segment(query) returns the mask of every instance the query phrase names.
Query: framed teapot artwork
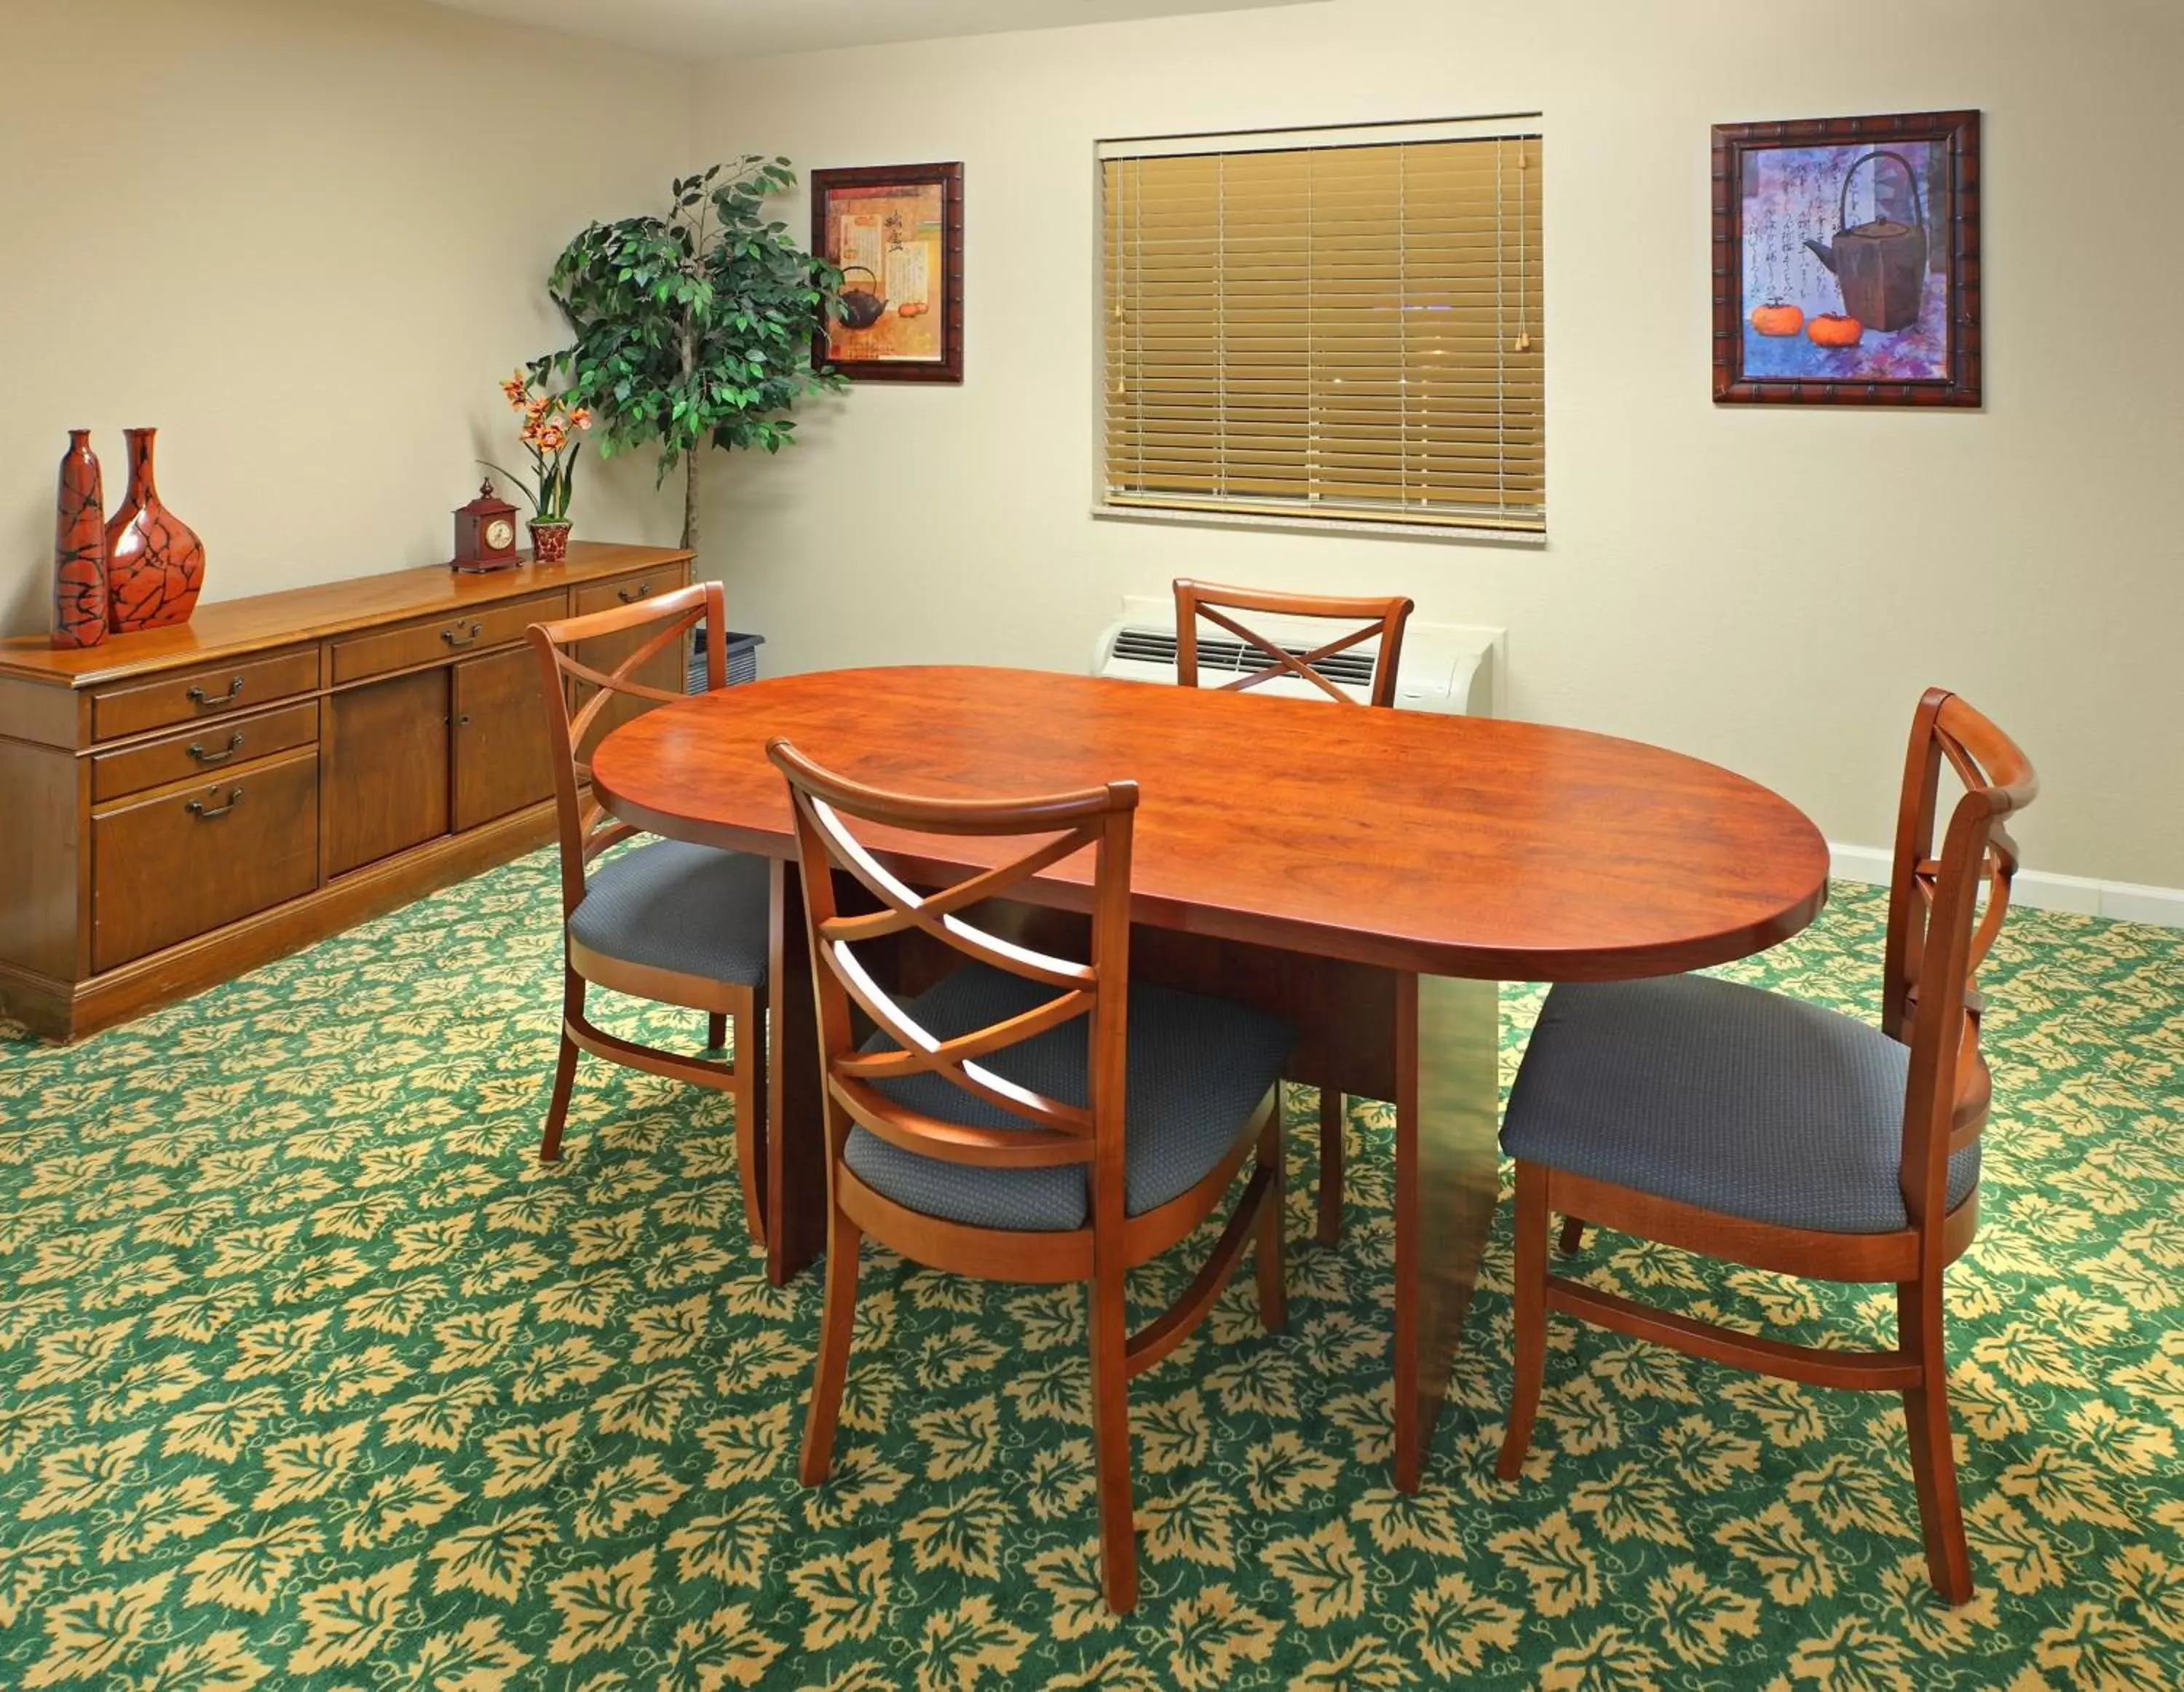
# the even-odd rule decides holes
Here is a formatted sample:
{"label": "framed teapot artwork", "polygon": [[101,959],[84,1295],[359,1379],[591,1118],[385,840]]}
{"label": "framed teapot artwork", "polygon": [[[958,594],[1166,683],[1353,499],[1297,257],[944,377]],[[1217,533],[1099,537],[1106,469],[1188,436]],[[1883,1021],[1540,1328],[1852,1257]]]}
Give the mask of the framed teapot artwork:
{"label": "framed teapot artwork", "polygon": [[1980,113],[1959,111],[1716,126],[1713,132],[1713,398],[1719,403],[1979,406],[1981,402],[1980,284]]}
{"label": "framed teapot artwork", "polygon": [[961,383],[963,379],[963,166],[959,163],[813,170],[811,174],[813,252],[838,267],[843,275],[838,308],[815,341],[812,360],[855,380]]}

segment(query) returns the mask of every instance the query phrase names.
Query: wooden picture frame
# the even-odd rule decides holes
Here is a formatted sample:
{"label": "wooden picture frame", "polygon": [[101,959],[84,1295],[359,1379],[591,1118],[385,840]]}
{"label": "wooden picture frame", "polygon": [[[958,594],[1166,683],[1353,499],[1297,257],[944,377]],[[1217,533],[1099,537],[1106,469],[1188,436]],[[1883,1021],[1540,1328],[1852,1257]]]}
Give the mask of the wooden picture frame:
{"label": "wooden picture frame", "polygon": [[1980,250],[1980,112],[1966,110],[1714,126],[1712,154],[1713,393],[1716,403],[1977,407],[1982,404]]}
{"label": "wooden picture frame", "polygon": [[812,252],[845,270],[844,298],[853,308],[814,337],[814,366],[829,366],[855,381],[963,381],[964,316],[963,288],[964,175],[961,162],[816,170],[811,172]]}

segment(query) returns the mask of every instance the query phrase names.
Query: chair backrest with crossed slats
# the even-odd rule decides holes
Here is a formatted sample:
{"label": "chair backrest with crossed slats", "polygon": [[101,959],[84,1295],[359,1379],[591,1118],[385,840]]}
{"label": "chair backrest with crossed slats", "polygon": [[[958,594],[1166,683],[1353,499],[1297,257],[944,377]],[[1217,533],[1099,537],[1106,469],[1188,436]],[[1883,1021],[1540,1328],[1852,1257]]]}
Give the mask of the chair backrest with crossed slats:
{"label": "chair backrest with crossed slats", "polygon": [[[1182,687],[1200,687],[1198,626],[1201,617],[1244,642],[1246,655],[1264,655],[1268,663],[1221,685],[1220,691],[1243,691],[1278,677],[1295,677],[1337,701],[1353,704],[1358,701],[1314,667],[1323,660],[1377,639],[1376,657],[1367,703],[1381,708],[1393,704],[1404,628],[1413,605],[1407,598],[1315,596],[1204,584],[1185,579],[1175,581],[1178,681]],[[1362,625],[1299,656],[1228,615],[1234,610]]]}
{"label": "chair backrest with crossed slats", "polygon": [[[1914,716],[1906,760],[1893,857],[1884,982],[1883,1027],[1911,1048],[1902,1181],[1913,1217],[1939,1220],[1949,1156],[1978,1135],[1986,1118],[1990,1082],[1978,1044],[1982,1005],[1975,977],[2005,920],[2020,854],[2005,823],[2037,796],[2037,776],[2023,751],[1990,720],[1945,688],[1927,691]],[[1951,769],[1964,789],[1936,850],[1942,771]]]}
{"label": "chair backrest with crossed slats", "polygon": [[[592,614],[530,626],[526,633],[540,660],[544,703],[552,734],[565,914],[573,913],[586,894],[586,866],[599,853],[639,831],[609,819],[591,792],[589,759],[601,734],[593,732],[612,701],[619,698],[670,704],[684,697],[636,679],[647,665],[703,622],[709,690],[722,687],[726,674],[723,591],[717,582],[699,582],[665,594]],[[634,637],[634,645],[610,671],[597,669],[577,648],[617,636]],[[572,683],[596,689],[572,715]]]}
{"label": "chair backrest with crossed slats", "polygon": [[[1092,1165],[1095,1194],[1109,1188],[1120,1206],[1127,1010],[1130,858],[1137,789],[1132,782],[1023,801],[926,799],[868,787],[833,774],[779,738],[767,747],[792,795],[817,989],[831,1155],[838,1158],[851,1122],[897,1146],[944,1161],[991,1168]],[[922,1027],[873,977],[855,948],[916,930],[965,959],[1053,990],[1041,1004],[990,1025],[942,1037]],[[963,913],[1087,848],[1095,853],[1090,956],[1082,963],[1037,951],[984,931]],[[848,827],[851,821],[923,835],[1038,840],[1028,851],[939,891],[922,893],[904,884]],[[1088,1095],[1083,1105],[1049,1096],[994,1072],[982,1059],[1081,1017],[1089,1043]],[[1023,1124],[1019,1127],[974,1127],[939,1120],[893,1099],[878,1083],[930,1073]],[[854,1002],[898,1049],[869,1054],[857,1049],[849,1011]],[[879,909],[850,915],[842,910],[833,871],[838,869],[861,884]]]}

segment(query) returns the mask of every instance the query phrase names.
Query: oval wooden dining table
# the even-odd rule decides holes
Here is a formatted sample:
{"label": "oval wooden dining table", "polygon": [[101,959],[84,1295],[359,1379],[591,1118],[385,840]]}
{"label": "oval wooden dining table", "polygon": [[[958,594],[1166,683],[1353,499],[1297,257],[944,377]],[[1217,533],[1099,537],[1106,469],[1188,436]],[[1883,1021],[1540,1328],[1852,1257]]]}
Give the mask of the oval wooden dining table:
{"label": "oval wooden dining table", "polygon": [[[777,735],[856,781],[944,796],[1030,796],[1129,777],[1140,784],[1133,865],[1133,975],[1230,996],[1284,1014],[1302,1032],[1290,1080],[1395,1104],[1393,1408],[1396,1483],[1416,1489],[1497,1199],[1498,982],[1630,979],[1719,964],[1769,949],[1809,924],[1826,899],[1828,852],[1814,825],[1781,796],[1720,767],[1645,743],[1552,726],[999,668],[894,667],[805,674],[722,690],[660,707],[613,731],[595,750],[594,791],[617,818],[669,838],[763,854],[772,860],[769,1116],[760,1146],[768,1273],[783,1282],[824,1249],[824,1167],[812,987],[788,793],[763,749]],[[944,883],[1000,860],[1014,844],[880,834],[872,842],[905,880]],[[1080,854],[1018,890],[1038,917],[1085,908],[1090,865]]]}

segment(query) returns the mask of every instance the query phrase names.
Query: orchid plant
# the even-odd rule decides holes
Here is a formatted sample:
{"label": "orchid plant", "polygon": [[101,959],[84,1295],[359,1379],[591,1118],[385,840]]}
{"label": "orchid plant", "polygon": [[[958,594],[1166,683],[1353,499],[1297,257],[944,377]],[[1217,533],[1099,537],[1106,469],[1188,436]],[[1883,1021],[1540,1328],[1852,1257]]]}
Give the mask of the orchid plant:
{"label": "orchid plant", "polygon": [[488,461],[480,461],[515,485],[534,508],[535,520],[543,524],[568,522],[577,460],[583,444],[577,436],[592,426],[593,414],[588,407],[570,404],[569,395],[537,392],[526,372],[520,369],[500,386],[512,409],[523,415],[519,437],[531,456],[534,468],[532,476],[522,476]]}

